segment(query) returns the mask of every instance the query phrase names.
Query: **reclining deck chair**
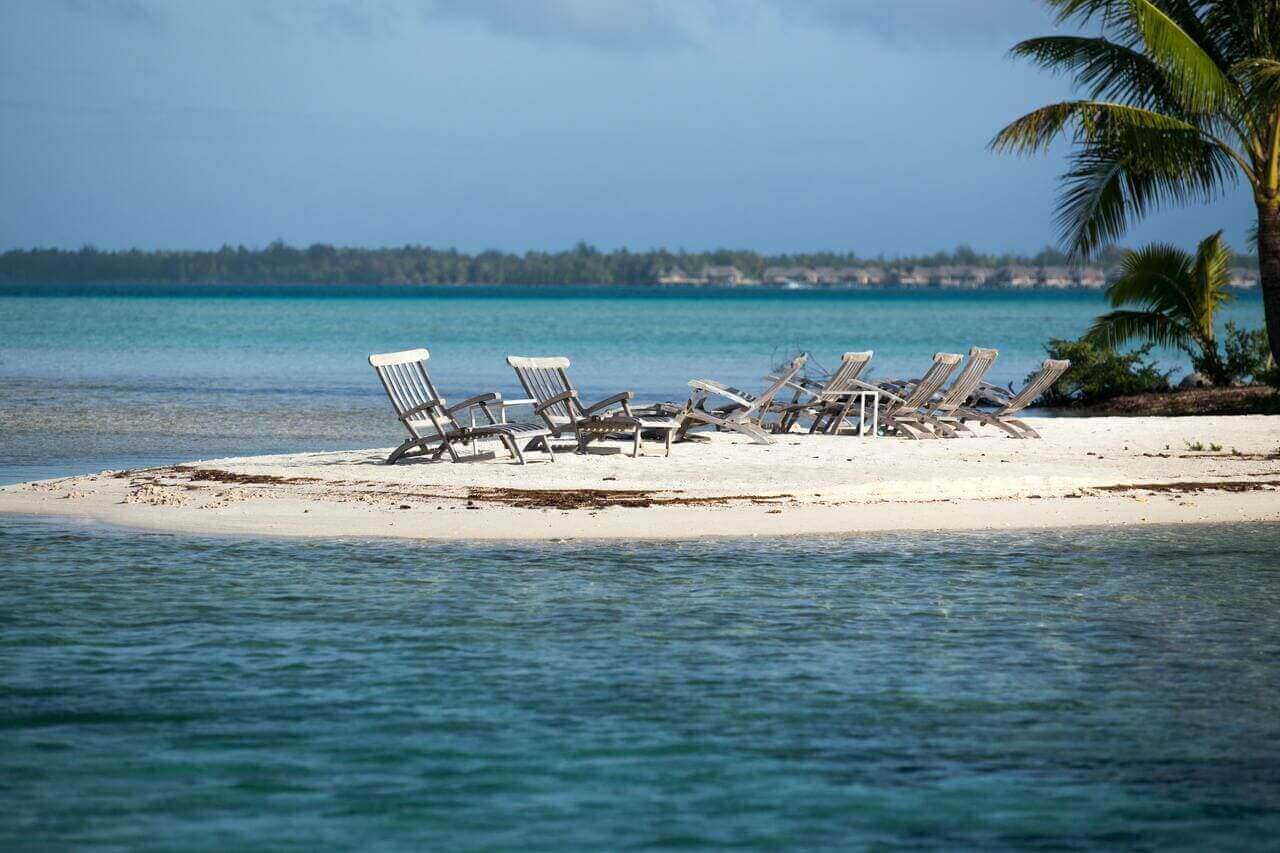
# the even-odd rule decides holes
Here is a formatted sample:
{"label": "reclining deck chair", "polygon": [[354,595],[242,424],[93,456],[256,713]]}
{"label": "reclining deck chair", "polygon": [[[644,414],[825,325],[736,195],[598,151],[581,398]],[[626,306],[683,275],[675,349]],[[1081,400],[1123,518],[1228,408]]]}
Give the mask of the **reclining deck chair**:
{"label": "reclining deck chair", "polygon": [[[789,385],[798,389],[791,403],[772,403],[769,410],[779,414],[778,432],[789,432],[792,426],[804,415],[812,418],[809,432],[836,433],[850,412],[856,393],[864,390],[856,383],[873,358],[873,351],[843,353],[841,367],[829,377],[825,383],[820,383],[797,376]],[[798,399],[806,393],[810,399],[804,400]]]}
{"label": "reclining deck chair", "polygon": [[[880,424],[884,429],[914,440],[938,438],[942,435],[955,436],[954,430],[936,421],[928,413],[933,398],[962,359],[959,354],[936,353],[929,369],[915,384],[908,386],[879,386],[858,381],[861,386],[878,391],[884,399],[881,404]],[[896,388],[907,396],[901,396],[891,388]]]}
{"label": "reclining deck chair", "polygon": [[[783,388],[787,387],[808,360],[808,354],[801,354],[790,362],[781,372],[772,377],[773,381],[760,396],[754,397],[742,391],[711,380],[692,380],[688,383],[693,392],[681,413],[680,424],[675,436],[676,441],[683,439],[690,429],[704,425],[712,426],[719,430],[737,431],[752,438],[757,444],[771,444],[775,442],[769,435],[763,419],[770,411],[770,405]],[[713,396],[729,400],[727,404],[717,407],[708,407],[707,402]]]}
{"label": "reclining deck chair", "polygon": [[[1023,439],[1027,438],[1040,439],[1040,435],[1022,420],[1010,417],[1034,403],[1070,368],[1071,362],[1067,360],[1046,359],[1037,374],[1017,393],[984,383],[975,392],[973,401],[955,410],[954,415],[961,420],[972,420],[999,428],[1014,438]],[[983,402],[996,406],[995,410],[987,411],[975,407]]]}
{"label": "reclining deck chair", "polygon": [[[985,377],[997,359],[998,350],[972,347],[968,355],[968,359],[955,380],[945,392],[938,392],[930,403],[921,409],[920,419],[936,433],[949,438],[957,437],[958,432],[974,435],[957,414],[958,410],[967,403],[982,384]],[[902,386],[909,391],[912,386]]]}
{"label": "reclining deck chair", "polygon": [[[482,439],[498,439],[507,449],[522,466],[525,462],[519,443],[528,442],[526,449],[539,443],[554,462],[554,453],[549,442],[550,431],[534,424],[499,423],[490,408],[491,404],[501,405],[502,397],[495,393],[481,394],[450,406],[437,390],[427,370],[428,349],[415,349],[406,351],[371,355],[368,360],[375,370],[399,418],[411,436],[387,457],[387,464],[393,464],[402,458],[429,455],[434,460],[447,453],[453,462],[476,461],[496,458],[493,451],[458,454],[457,445],[467,445]],[[489,423],[478,426],[464,426],[455,419],[455,413],[479,407]]]}
{"label": "reclining deck chair", "polygon": [[614,435],[630,437],[633,443],[633,456],[640,456],[642,435],[646,432],[660,432],[664,434],[666,455],[670,455],[671,437],[678,424],[674,420],[655,414],[633,412],[629,404],[634,395],[631,391],[620,392],[590,405],[583,405],[577,390],[568,374],[569,359],[562,357],[535,357],[510,356],[505,360],[513,369],[526,393],[535,400],[534,411],[545,423],[551,435],[558,438],[567,433],[574,435],[579,452],[585,452],[590,441]]}

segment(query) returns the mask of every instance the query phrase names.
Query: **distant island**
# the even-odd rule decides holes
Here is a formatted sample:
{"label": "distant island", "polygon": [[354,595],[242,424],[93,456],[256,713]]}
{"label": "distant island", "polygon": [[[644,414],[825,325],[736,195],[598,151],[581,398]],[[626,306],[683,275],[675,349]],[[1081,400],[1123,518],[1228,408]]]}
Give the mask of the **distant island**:
{"label": "distant island", "polygon": [[[0,283],[47,283],[136,282],[211,284],[552,284],[772,287],[796,289],[893,287],[910,288],[1103,288],[1125,250],[1111,248],[1093,265],[1072,265],[1065,254],[1049,247],[1032,256],[982,254],[963,246],[949,252],[887,260],[833,252],[769,255],[743,250],[716,250],[711,252],[599,250],[582,242],[569,251],[512,253],[489,251],[473,254],[421,246],[369,249],[316,244],[302,249],[276,241],[262,249],[226,246],[216,250],[145,251],[141,250],[105,251],[94,248],[9,250],[0,254]],[[1230,283],[1240,288],[1257,287],[1257,257],[1237,256]]]}

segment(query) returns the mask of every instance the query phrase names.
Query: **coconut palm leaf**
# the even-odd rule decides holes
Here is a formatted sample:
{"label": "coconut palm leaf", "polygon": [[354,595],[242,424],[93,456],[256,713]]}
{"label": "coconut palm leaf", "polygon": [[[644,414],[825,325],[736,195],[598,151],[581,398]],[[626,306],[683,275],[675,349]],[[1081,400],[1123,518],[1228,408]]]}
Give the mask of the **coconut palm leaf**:
{"label": "coconut palm leaf", "polygon": [[1232,252],[1223,239],[1223,231],[1218,231],[1201,242],[1195,256],[1190,281],[1194,288],[1194,299],[1196,330],[1203,341],[1215,341],[1215,332],[1213,322],[1217,309],[1224,303],[1233,299],[1227,288],[1230,275]]}
{"label": "coconut palm leaf", "polygon": [[1093,344],[1115,350],[1134,340],[1140,339],[1168,347],[1186,348],[1192,341],[1192,336],[1185,326],[1157,311],[1116,310],[1100,316],[1094,322],[1086,334],[1085,339]]}
{"label": "coconut palm leaf", "polygon": [[1135,26],[1141,34],[1147,53],[1164,71],[1170,87],[1186,110],[1193,112],[1209,112],[1227,105],[1239,95],[1239,87],[1202,45],[1182,28],[1172,15],[1151,0],[1131,0]]}
{"label": "coconut palm leaf", "polygon": [[1193,199],[1212,200],[1237,181],[1231,159],[1217,146],[1194,133],[1138,131],[1128,135],[1114,135],[1097,143],[1083,145],[1071,158],[1071,167],[1064,176],[1056,220],[1063,240],[1077,254],[1087,255],[1119,238],[1127,228],[1130,220],[1162,205],[1185,203]]}
{"label": "coconut palm leaf", "polygon": [[997,152],[1025,155],[1045,150],[1061,135],[1071,129],[1078,143],[1115,136],[1127,131],[1131,134],[1142,131],[1179,131],[1189,136],[1200,136],[1200,128],[1190,122],[1154,111],[1117,103],[1089,100],[1080,100],[1051,104],[1028,113],[1002,129],[990,143],[990,147]]}
{"label": "coconut palm leaf", "polygon": [[1163,70],[1152,60],[1136,49],[1099,37],[1063,36],[1049,36],[1025,40],[1014,46],[1010,55],[1028,59],[1055,73],[1072,73],[1074,84],[1086,91],[1090,100],[1116,101],[1173,115],[1182,108],[1168,85]]}

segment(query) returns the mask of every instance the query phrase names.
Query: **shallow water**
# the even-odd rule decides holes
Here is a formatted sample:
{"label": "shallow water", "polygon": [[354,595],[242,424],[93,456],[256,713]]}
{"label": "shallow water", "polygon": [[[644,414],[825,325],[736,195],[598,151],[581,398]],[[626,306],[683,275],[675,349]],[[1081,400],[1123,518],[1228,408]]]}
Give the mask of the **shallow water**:
{"label": "shallow water", "polygon": [[[570,356],[582,395],[595,399],[629,388],[643,400],[685,399],[688,379],[707,376],[750,390],[774,364],[797,350],[811,351],[817,365],[832,367],[846,350],[874,349],[873,375],[918,376],[936,350],[963,352],[976,343],[1000,349],[992,380],[1017,383],[1040,362],[1049,336],[1076,337],[1105,306],[1100,294],[1088,292],[931,291],[785,292],[760,290],[555,287],[255,287],[131,285],[70,286],[4,285],[0,287],[0,483],[111,468],[165,464],[197,457],[387,446],[398,443],[400,430],[366,361],[368,353],[423,346],[431,348],[433,375],[444,394],[455,397],[492,390],[523,397],[504,359],[509,354]],[[1261,299],[1245,293],[1221,315],[1254,328],[1262,324]],[[1184,360],[1165,354],[1170,368]]]}
{"label": "shallow water", "polygon": [[1271,849],[1280,827],[1280,527],[1249,526],[1066,532],[623,545],[568,542],[535,546],[238,540],[131,534],[0,517],[0,846],[198,849],[355,847],[404,848],[906,847],[1008,849]]}

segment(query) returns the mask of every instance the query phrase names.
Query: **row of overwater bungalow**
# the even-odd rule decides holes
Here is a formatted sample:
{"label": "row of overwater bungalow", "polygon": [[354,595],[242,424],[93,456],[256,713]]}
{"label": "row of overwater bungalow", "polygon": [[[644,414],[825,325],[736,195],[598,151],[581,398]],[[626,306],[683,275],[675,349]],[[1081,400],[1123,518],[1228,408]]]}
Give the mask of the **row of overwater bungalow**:
{"label": "row of overwater bungalow", "polygon": [[[955,288],[1003,287],[1007,288],[1100,289],[1117,275],[1117,271],[1108,272],[1097,266],[1008,266],[997,268],[967,265],[893,267],[875,266],[834,268],[830,267],[768,267],[759,279],[748,277],[735,266],[708,266],[695,276],[676,266],[665,271],[657,278],[660,284],[704,284],[730,286],[770,285],[788,287],[877,287],[881,286]],[[1257,285],[1257,272],[1243,267],[1231,270],[1230,285],[1247,289]]]}

